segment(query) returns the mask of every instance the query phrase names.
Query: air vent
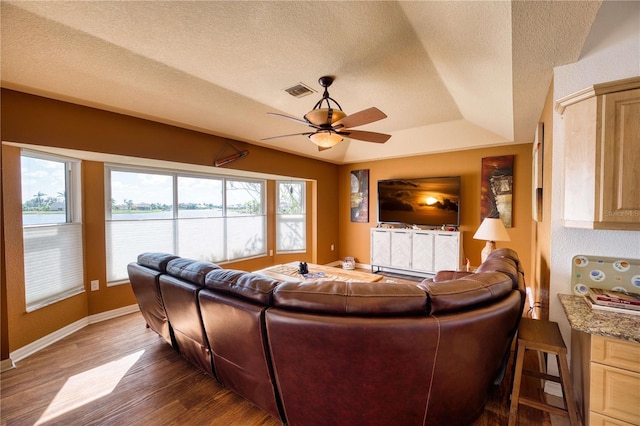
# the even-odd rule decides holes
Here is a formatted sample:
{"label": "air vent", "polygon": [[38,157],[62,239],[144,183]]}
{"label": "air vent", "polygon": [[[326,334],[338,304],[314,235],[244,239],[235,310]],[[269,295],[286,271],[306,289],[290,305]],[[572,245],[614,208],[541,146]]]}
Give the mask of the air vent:
{"label": "air vent", "polygon": [[291,87],[284,89],[286,92],[293,96],[297,98],[301,98],[310,94],[314,93],[315,91],[306,85],[302,83],[299,83]]}

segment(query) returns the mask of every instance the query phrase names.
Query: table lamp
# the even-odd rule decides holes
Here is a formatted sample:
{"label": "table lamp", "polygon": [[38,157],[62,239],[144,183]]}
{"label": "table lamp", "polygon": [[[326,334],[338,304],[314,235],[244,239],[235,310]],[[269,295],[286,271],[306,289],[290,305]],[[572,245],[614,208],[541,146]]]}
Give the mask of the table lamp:
{"label": "table lamp", "polygon": [[494,218],[487,217],[483,221],[473,237],[474,239],[487,240],[486,244],[481,253],[481,261],[484,263],[488,255],[496,248],[495,241],[510,241],[510,238],[504,225],[500,218]]}

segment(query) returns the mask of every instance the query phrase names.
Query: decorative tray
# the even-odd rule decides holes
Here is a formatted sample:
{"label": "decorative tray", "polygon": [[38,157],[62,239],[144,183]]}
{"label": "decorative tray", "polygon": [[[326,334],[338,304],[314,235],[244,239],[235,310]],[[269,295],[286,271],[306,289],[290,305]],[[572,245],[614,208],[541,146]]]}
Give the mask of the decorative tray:
{"label": "decorative tray", "polygon": [[618,258],[584,255],[577,255],[572,258],[572,273],[571,281],[573,293],[577,295],[585,295],[589,288],[599,288],[625,292],[626,293],[640,293],[640,259]]}

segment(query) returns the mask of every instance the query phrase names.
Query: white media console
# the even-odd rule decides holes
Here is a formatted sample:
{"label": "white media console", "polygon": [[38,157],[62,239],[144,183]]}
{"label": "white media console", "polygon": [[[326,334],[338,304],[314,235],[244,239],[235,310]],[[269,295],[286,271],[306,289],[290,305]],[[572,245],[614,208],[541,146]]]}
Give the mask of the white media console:
{"label": "white media console", "polygon": [[417,275],[434,274],[441,270],[461,270],[463,258],[462,241],[462,235],[460,231],[423,230],[395,228],[371,228],[371,243],[370,262],[372,271],[391,270]]}

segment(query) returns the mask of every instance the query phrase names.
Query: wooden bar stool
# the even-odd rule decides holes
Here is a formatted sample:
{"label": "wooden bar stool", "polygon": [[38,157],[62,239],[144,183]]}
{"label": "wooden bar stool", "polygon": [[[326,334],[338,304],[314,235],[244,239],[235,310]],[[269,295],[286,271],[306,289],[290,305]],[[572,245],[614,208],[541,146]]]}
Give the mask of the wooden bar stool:
{"label": "wooden bar stool", "polygon": [[[548,321],[522,318],[518,328],[516,364],[511,399],[509,426],[516,426],[518,418],[518,406],[521,404],[558,415],[568,417],[571,425],[579,425],[577,410],[570,378],[566,355],[567,349],[563,340],[557,323]],[[562,388],[564,403],[565,408],[560,408],[526,397],[520,396],[520,387],[523,374],[560,383]],[[559,376],[550,375],[543,372],[523,370],[524,359],[526,350],[533,350],[555,355],[558,362]]]}

